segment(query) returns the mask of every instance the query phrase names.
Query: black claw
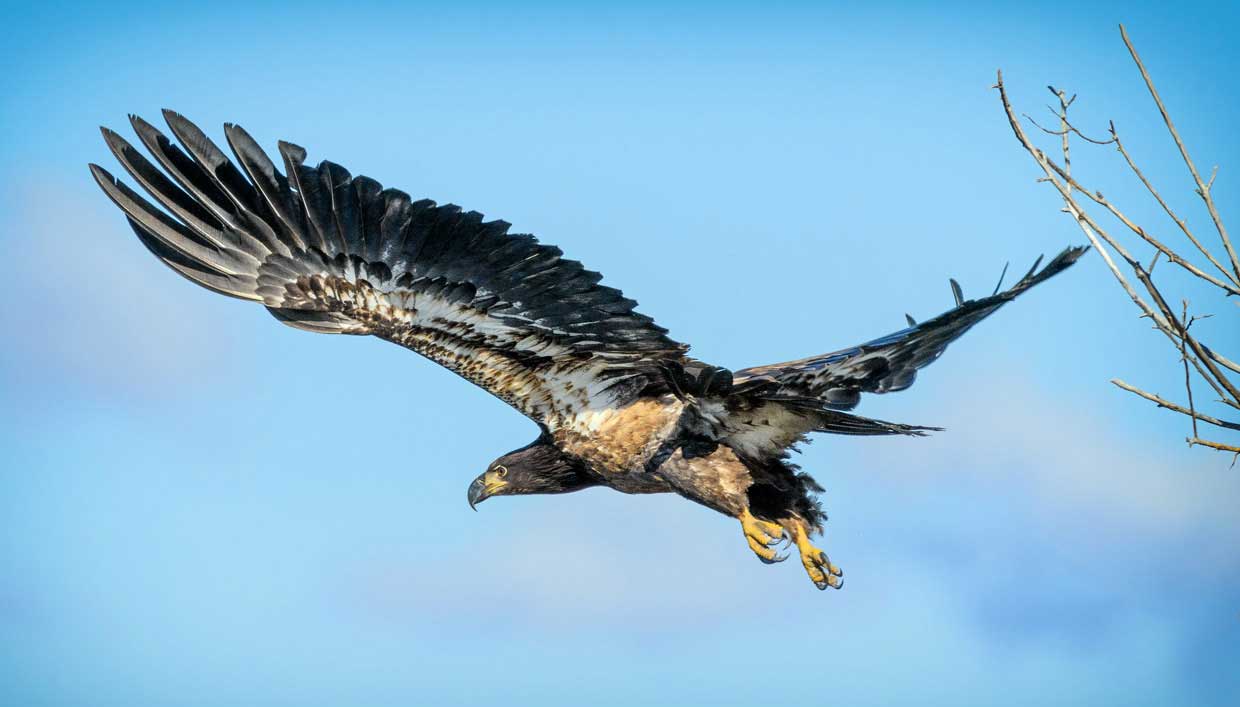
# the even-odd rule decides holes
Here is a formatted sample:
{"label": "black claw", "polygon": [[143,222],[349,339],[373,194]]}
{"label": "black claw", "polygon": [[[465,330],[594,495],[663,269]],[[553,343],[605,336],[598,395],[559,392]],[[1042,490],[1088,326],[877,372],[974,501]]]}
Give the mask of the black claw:
{"label": "black claw", "polygon": [[817,589],[821,590],[825,590],[830,585],[825,581],[815,581],[814,583]]}
{"label": "black claw", "polygon": [[765,564],[774,564],[782,562],[787,559],[787,555],[777,555],[774,557],[769,559],[759,555],[758,558]]}

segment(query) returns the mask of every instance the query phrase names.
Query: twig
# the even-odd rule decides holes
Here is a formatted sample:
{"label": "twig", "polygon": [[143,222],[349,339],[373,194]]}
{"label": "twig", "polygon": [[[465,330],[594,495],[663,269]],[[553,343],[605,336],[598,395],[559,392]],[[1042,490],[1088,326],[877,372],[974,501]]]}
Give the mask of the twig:
{"label": "twig", "polygon": [[1033,118],[1027,114],[1022,113],[1022,116],[1037,128],[1050,135],[1059,136],[1065,135],[1070,133],[1075,134],[1082,139],[1088,142],[1098,145],[1109,145],[1115,142],[1114,138],[1107,140],[1099,140],[1091,138],[1085,135],[1073,125],[1069,124],[1064,128],[1060,130],[1052,130],[1041,125]]}
{"label": "twig", "polygon": [[[1240,365],[1233,361],[1207,347],[1204,347],[1209,358],[1218,363],[1235,372],[1240,372]],[[1235,303],[1240,307],[1240,302]]]}
{"label": "twig", "polygon": [[[1057,90],[1052,86],[1047,87],[1058,99],[1060,104],[1059,116],[1061,128],[1061,148],[1064,162],[1063,173],[1066,179],[1071,183],[1070,132],[1067,117],[1067,110],[1071,102],[1075,100],[1075,95],[1071,101],[1066,100],[1064,92]],[[1071,196],[1071,184],[1069,184],[1067,196]]]}
{"label": "twig", "polygon": [[[1224,428],[1240,431],[1240,424],[1226,421],[1202,413],[1189,410],[1173,402],[1166,400],[1155,394],[1149,393],[1118,379],[1112,379],[1111,383],[1122,389],[1137,395],[1156,404],[1160,407],[1182,414],[1191,416],[1195,419]],[[1196,430],[1193,435],[1196,436]]]}
{"label": "twig", "polygon": [[1099,192],[1092,192],[1075,181],[1066,169],[1061,169],[1052,161],[1047,164],[1072,187],[1083,193],[1094,202],[1105,208],[1129,229],[1166,256],[1172,262],[1180,266],[1192,274],[1222,289],[1229,295],[1240,296],[1240,286],[1219,279],[1201,270],[1177,254],[1168,247],[1152,236],[1143,228],[1133,222],[1103,195]]}
{"label": "twig", "polygon": [[1234,468],[1237,460],[1240,456],[1240,447],[1231,445],[1224,444],[1202,439],[1194,438],[1190,438],[1186,440],[1190,447],[1194,445],[1204,446],[1223,451],[1232,452],[1234,455],[1230,466]]}
{"label": "twig", "polygon": [[1180,351],[1183,364],[1185,385],[1189,407],[1189,415],[1191,420],[1193,437],[1198,437],[1197,420],[1197,415],[1194,404],[1186,343],[1188,331],[1194,320],[1189,318],[1187,313],[1188,299],[1182,300],[1183,308],[1181,320],[1185,322],[1184,330],[1185,336],[1181,340]]}
{"label": "twig", "polygon": [[1233,271],[1237,279],[1240,280],[1240,259],[1233,247],[1229,236],[1215,205],[1210,190],[1210,186],[1203,182],[1180,137],[1143,63],[1131,42],[1122,23],[1119,27],[1122,38],[1141,74],[1175,143],[1197,186],[1197,192],[1204,202],[1219,235],[1230,258]]}
{"label": "twig", "polygon": [[[1069,191],[1055,179],[1055,172],[1048,165],[1048,160],[1042,152],[1033,146],[1025,134],[1014,114],[1004,86],[1001,69],[997,74],[997,82],[995,87],[999,92],[1002,104],[1010,125],[1018,140],[1042,168],[1046,175],[1044,180],[1054,185],[1066,202],[1071,215],[1075,218],[1085,235],[1104,260],[1113,275],[1141,310],[1159,324],[1159,318],[1132,287],[1112,259],[1109,253],[1103,246],[1090,224],[1086,222],[1084,213],[1072,198]],[[1165,322],[1158,327],[1165,327]]]}
{"label": "twig", "polygon": [[1186,221],[1178,216],[1165,201],[1137,165],[1125,147],[1116,130],[1112,121],[1109,129],[1117,149],[1124,158],[1130,168],[1166,213],[1195,247],[1227,278],[1240,287],[1240,278],[1229,271],[1215,258],[1195,236],[1188,227]]}
{"label": "twig", "polygon": [[[1198,410],[1192,375],[1193,369],[1219,395],[1219,402],[1240,410],[1240,390],[1228,377],[1228,372],[1240,373],[1240,365],[1217,353],[1196,338],[1190,330],[1196,321],[1210,316],[1189,316],[1187,299],[1178,312],[1173,310],[1150,276],[1163,256],[1190,274],[1218,288],[1227,296],[1240,296],[1240,264],[1216,208],[1210,191],[1217,174],[1217,167],[1212,171],[1208,182],[1203,182],[1133,45],[1121,25],[1123,38],[1196,184],[1198,194],[1204,200],[1231,262],[1230,269],[1216,259],[1164,200],[1133,159],[1111,122],[1109,140],[1097,140],[1087,137],[1069,121],[1068,110],[1077,97],[1052,86],[1047,87],[1059,102],[1059,110],[1050,109],[1059,119],[1059,130],[1047,129],[1025,114],[1030,124],[1042,132],[1059,137],[1062,165],[1033,145],[1011,107],[1000,71],[996,84],[1006,116],[1016,138],[1044,172],[1037,181],[1050,183],[1063,199],[1064,209],[1080,228],[1128,296],[1146,319],[1176,347],[1183,369],[1187,408],[1113,379],[1115,385],[1191,419],[1192,436],[1186,439],[1190,446],[1199,445],[1235,453],[1240,459],[1240,448],[1199,437],[1198,421],[1235,431],[1240,429],[1240,424],[1219,419]],[[1202,269],[1150,234],[1098,191],[1085,188],[1073,175],[1070,139],[1073,134],[1092,144],[1114,144],[1129,167],[1168,216],[1220,274],[1221,278]],[[1078,192],[1111,214],[1129,230],[1155,250],[1147,268],[1083,207]],[[1123,259],[1130,272],[1126,275],[1113,255]],[[1135,278],[1145,292],[1141,293],[1129,277]]]}
{"label": "twig", "polygon": [[[1240,409],[1240,393],[1213,363],[1205,349],[1191,337],[1186,337],[1182,330],[1182,323],[1178,321],[1140,263],[1078,204],[1072,196],[1071,177],[1040,150],[1033,146],[1022,128],[1011,107],[1000,71],[997,76],[997,87],[1009,123],[1018,140],[1042,168],[1047,182],[1053,185],[1065,201],[1066,209],[1098,252],[1116,279],[1131,299],[1177,347],[1182,338],[1198,357],[1192,363],[1205,380],[1220,394],[1222,402]],[[1111,257],[1109,252],[1102,244],[1103,240],[1114,249],[1130,267],[1154,300],[1158,311],[1150,307],[1129,283]],[[1065,178],[1062,183],[1057,176]]]}

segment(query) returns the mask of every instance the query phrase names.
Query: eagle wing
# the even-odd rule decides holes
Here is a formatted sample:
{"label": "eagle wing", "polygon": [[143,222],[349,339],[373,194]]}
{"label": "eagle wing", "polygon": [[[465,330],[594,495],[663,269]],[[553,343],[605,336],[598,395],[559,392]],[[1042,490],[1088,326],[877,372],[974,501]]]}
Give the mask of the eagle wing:
{"label": "eagle wing", "polygon": [[456,372],[549,429],[587,408],[607,406],[634,395],[661,376],[660,361],[681,359],[689,347],[674,341],[617,289],[600,285],[601,275],[563,257],[560,248],[539,244],[533,236],[510,234],[504,221],[484,221],[481,214],[408,196],[329,162],[307,167],[304,148],[281,141],[284,175],[240,126],[225,125],[226,138],[237,160],[236,165],[196,126],[175,112],[164,111],[165,120],[184,151],[147,122],[131,115],[132,126],[163,171],[115,132],[104,128],[103,136],[122,167],[163,207],[163,211],[94,163],[90,169],[103,190],[124,211],[140,241],[164,263],[188,279],[215,292],[261,303],[284,324],[316,332],[376,336],[400,344]]}
{"label": "eagle wing", "polygon": [[742,369],[733,375],[734,393],[749,397],[783,402],[796,406],[833,410],[851,410],[859,403],[861,393],[884,393],[904,390],[914,383],[917,371],[935,361],[951,343],[980,321],[1027,290],[1068,268],[1086,251],[1088,247],[1072,247],[1064,250],[1039,271],[1040,258],[1023,278],[1009,289],[977,300],[965,300],[958,284],[951,280],[957,307],[917,325],[909,316],[909,327],[863,344],[835,352],[794,361]]}

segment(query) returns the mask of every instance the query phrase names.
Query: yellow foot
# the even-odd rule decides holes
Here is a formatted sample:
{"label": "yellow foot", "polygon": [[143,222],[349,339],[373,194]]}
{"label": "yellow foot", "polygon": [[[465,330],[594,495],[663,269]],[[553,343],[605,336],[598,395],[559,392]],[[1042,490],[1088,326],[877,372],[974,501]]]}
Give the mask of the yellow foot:
{"label": "yellow foot", "polygon": [[790,532],[793,541],[797,546],[803,565],[812,581],[819,590],[825,590],[828,586],[838,589],[842,587],[842,571],[839,567],[832,564],[825,553],[810,543],[809,538],[809,533],[804,523],[798,520],[793,520]]}
{"label": "yellow foot", "polygon": [[775,547],[783,541],[785,532],[783,527],[776,523],[760,520],[745,510],[739,517],[745,537],[751,550],[765,563],[770,564],[786,560],[787,556],[778,554]]}

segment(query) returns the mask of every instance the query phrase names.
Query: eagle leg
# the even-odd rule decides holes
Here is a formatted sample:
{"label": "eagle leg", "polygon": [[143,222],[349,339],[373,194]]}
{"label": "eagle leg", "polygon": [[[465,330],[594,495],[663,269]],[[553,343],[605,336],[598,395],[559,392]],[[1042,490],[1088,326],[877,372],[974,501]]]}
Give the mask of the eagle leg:
{"label": "eagle leg", "polygon": [[819,590],[825,590],[828,586],[837,589],[842,587],[842,570],[837,566],[831,563],[826,553],[813,545],[809,540],[811,532],[806,522],[796,517],[783,520],[784,527],[796,545],[803,565],[811,580]]}
{"label": "eagle leg", "polygon": [[779,524],[758,519],[746,509],[737,517],[741,523],[744,535],[750,548],[764,563],[771,564],[787,559],[787,554],[780,555],[775,548],[785,540],[786,534],[784,528]]}

